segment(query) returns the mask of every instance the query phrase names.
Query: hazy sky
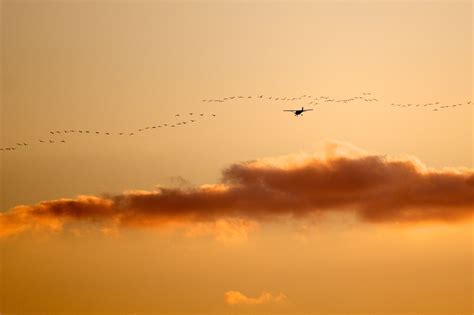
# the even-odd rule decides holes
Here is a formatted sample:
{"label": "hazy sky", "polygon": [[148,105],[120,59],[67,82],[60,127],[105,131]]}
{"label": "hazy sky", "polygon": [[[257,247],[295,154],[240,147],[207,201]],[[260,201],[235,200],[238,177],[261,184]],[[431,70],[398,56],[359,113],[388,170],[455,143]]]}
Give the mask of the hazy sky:
{"label": "hazy sky", "polygon": [[[26,232],[1,239],[0,313],[10,314],[242,314],[363,314],[473,314],[473,228],[472,221],[473,123],[472,97],[473,83],[473,1],[404,1],[293,2],[23,1],[2,1],[1,6],[1,110],[0,147],[14,146],[17,141],[35,144],[12,152],[0,152],[0,210],[11,213],[14,207],[81,195],[102,197],[89,220],[81,221],[81,214],[54,209],[45,216],[23,216],[34,221]],[[131,190],[138,200],[158,186],[195,187],[222,183],[223,170],[241,162],[291,155],[304,159],[302,168],[315,166],[306,157],[321,151],[327,138],[365,149],[364,157],[390,156],[411,161],[398,169],[389,159],[375,165],[350,156],[351,176],[341,167],[342,181],[323,180],[319,190],[301,179],[298,167],[283,166],[275,184],[259,162],[229,176],[223,187],[197,188],[191,197],[178,188],[177,199],[152,201],[168,205],[170,211],[149,225],[147,207],[137,206],[129,221],[117,223],[118,229],[102,226],[103,214],[110,210],[107,197]],[[318,200],[342,211],[298,217],[303,206],[286,198],[290,209],[283,218],[260,220],[278,206],[274,198],[251,199],[252,185],[264,178],[287,191],[317,191]],[[91,129],[105,132],[134,131],[143,127],[179,121],[190,112],[207,114],[191,126],[158,129],[133,136],[49,135],[50,130]],[[421,202],[393,192],[388,203],[356,189],[368,182],[426,192]],[[304,101],[278,102],[266,98],[325,95],[338,99],[350,98],[367,91],[380,101],[309,105]],[[390,103],[432,103],[465,105],[436,112],[425,107],[396,108]],[[254,97],[230,102],[202,102],[201,99],[219,99],[235,94]],[[281,110],[309,106],[315,110],[297,118]],[[388,214],[382,221],[356,208],[369,206]],[[406,172],[415,157],[426,166],[425,172]],[[64,144],[39,145],[37,139],[66,139]],[[0,237],[22,217],[13,216],[9,226],[0,224]],[[377,174],[378,166],[390,180],[374,179],[363,174]],[[226,208],[226,215],[207,215],[207,210]],[[325,166],[332,161],[322,159],[320,176],[327,175]],[[441,190],[432,189],[432,181],[442,180]],[[60,224],[72,218],[72,227],[60,229]],[[340,205],[341,192],[351,202]],[[186,220],[173,218],[177,210]],[[241,184],[248,190],[242,199]]]}

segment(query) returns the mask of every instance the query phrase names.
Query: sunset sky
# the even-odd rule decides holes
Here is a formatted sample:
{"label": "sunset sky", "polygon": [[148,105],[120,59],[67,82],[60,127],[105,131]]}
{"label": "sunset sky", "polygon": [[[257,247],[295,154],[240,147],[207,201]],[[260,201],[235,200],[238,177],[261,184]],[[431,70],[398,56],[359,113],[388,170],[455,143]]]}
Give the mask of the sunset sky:
{"label": "sunset sky", "polygon": [[[274,2],[270,1],[30,1],[0,0],[1,50],[0,148],[16,147],[15,151],[0,150],[0,314],[211,314],[292,314],[299,315],[364,314],[474,314],[473,235],[474,171],[473,154],[473,1],[343,1]],[[282,110],[304,107],[314,109],[299,118]],[[308,103],[318,96],[350,101]]]}

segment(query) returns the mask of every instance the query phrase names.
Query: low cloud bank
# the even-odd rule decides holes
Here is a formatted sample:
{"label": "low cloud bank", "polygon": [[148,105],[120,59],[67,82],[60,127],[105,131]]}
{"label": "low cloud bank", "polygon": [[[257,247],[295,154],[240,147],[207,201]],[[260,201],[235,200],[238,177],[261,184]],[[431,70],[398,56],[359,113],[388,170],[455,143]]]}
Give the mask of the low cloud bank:
{"label": "low cloud bank", "polygon": [[415,223],[433,221],[452,223],[473,218],[474,192],[474,170],[465,168],[436,170],[426,168],[422,163],[414,159],[399,159],[359,152],[355,154],[328,154],[323,157],[304,155],[294,158],[276,158],[237,163],[223,171],[221,183],[191,188],[159,188],[155,191],[132,191],[117,195],[100,196],[81,196],[71,199],[61,199],[41,202],[35,205],[21,205],[0,213],[0,238],[34,230],[60,230],[69,224],[80,223],[91,223],[107,228],[132,228],[178,226],[209,226],[222,227],[229,231],[236,230],[234,222],[246,229],[255,224],[282,217],[304,218],[310,215],[332,212],[352,213],[364,221],[376,223],[381,222],[396,222]]}

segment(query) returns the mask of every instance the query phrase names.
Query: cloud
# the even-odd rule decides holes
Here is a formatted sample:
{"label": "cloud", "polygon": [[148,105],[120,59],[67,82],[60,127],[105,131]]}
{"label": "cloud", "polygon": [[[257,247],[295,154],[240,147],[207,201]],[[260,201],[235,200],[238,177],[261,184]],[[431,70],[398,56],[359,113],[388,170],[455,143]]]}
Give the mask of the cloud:
{"label": "cloud", "polygon": [[249,297],[245,295],[238,291],[230,290],[232,291],[227,291],[224,295],[224,299],[227,304],[232,305],[258,305],[274,303],[279,303],[284,302],[287,298],[285,294],[281,293],[275,296],[270,293],[266,292],[262,292],[260,296],[255,298]]}
{"label": "cloud", "polygon": [[194,234],[207,230],[225,239],[226,235],[244,235],[252,226],[272,220],[289,217],[300,219],[316,214],[335,213],[351,213],[366,222],[396,222],[415,223],[435,221],[451,223],[473,218],[474,190],[474,170],[466,168],[437,170],[429,169],[416,159],[410,158],[398,159],[385,156],[365,153],[337,144],[331,144],[327,156],[303,155],[266,159],[233,164],[223,171],[221,183],[190,188],[172,188],[160,187],[155,191],[129,191],[118,195],[92,196],[81,196],[71,199],[61,199],[41,202],[35,205],[21,205],[0,213],[0,238],[34,230],[60,230],[68,225],[88,223],[98,225],[105,231],[113,231],[122,228],[159,228],[194,227]]}

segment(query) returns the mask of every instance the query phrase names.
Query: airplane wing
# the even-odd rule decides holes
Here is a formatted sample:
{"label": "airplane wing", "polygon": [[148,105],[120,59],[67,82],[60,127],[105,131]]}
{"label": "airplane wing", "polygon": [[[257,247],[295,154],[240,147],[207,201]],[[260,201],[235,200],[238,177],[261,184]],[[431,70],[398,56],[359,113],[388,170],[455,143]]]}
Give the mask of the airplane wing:
{"label": "airplane wing", "polygon": [[313,111],[313,109],[305,109],[303,110],[304,112],[309,111]]}
{"label": "airplane wing", "polygon": [[284,110],[282,111],[289,112],[295,112],[298,110]]}

